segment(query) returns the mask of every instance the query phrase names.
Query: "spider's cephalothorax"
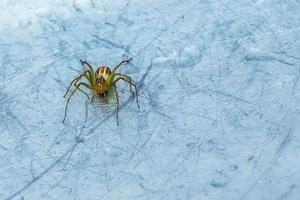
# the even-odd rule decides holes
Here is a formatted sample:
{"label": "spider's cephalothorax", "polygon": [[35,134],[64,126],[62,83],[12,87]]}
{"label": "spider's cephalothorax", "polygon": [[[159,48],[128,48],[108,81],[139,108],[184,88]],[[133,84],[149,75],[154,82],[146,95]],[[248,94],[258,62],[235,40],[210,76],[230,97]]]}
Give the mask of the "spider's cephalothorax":
{"label": "spider's cephalothorax", "polygon": [[104,79],[104,80],[108,80],[109,76],[111,75],[111,71],[109,67],[105,66],[103,66],[99,67],[96,71],[96,78],[101,77],[105,78]]}
{"label": "spider's cephalothorax", "polygon": [[95,79],[96,77],[95,84],[95,93],[99,95],[105,97],[109,89],[109,85],[108,83],[111,73],[111,71],[109,67],[105,66],[100,66],[95,72]]}
{"label": "spider's cephalothorax", "polygon": [[[64,123],[66,116],[68,104],[71,98],[77,90],[81,91],[83,93],[90,99],[87,93],[81,90],[80,86],[83,86],[92,91],[93,91],[93,98],[95,94],[105,98],[107,103],[107,95],[108,91],[112,88],[115,90],[117,103],[117,125],[118,123],[118,119],[119,101],[117,89],[116,84],[119,80],[123,80],[125,82],[129,84],[131,93],[136,96],[136,102],[139,108],[138,99],[138,90],[136,84],[132,80],[130,76],[119,73],[116,72],[119,67],[123,64],[128,64],[131,60],[130,58],[129,60],[125,60],[121,62],[112,70],[106,66],[100,66],[95,72],[90,64],[86,61],[79,60],[82,65],[87,67],[87,69],[74,79],[70,84],[64,96],[65,98],[68,93],[72,85],[75,87],[67,99],[67,103],[65,107],[65,113],[64,117],[63,122]],[[82,82],[78,83],[84,76],[88,83]],[[132,87],[136,88],[135,89],[135,94],[134,93]]]}

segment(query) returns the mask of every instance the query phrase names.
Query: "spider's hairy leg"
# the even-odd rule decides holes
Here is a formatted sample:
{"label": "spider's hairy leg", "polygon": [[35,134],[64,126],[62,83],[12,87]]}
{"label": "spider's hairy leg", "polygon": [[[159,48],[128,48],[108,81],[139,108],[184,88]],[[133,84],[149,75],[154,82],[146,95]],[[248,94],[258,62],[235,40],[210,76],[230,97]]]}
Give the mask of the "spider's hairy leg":
{"label": "spider's hairy leg", "polygon": [[93,92],[91,100],[92,103],[93,101],[95,96],[94,92]]}
{"label": "spider's hairy leg", "polygon": [[138,108],[140,108],[138,100],[138,90],[136,84],[133,83],[126,79],[126,78],[120,76],[111,84],[115,85],[118,81],[123,80],[125,82],[126,82],[134,87],[136,92],[136,101]]}
{"label": "spider's hairy leg", "polygon": [[87,93],[80,89],[79,84],[80,84],[88,88],[89,90],[90,88],[90,86],[85,83],[82,82],[78,84],[76,83],[74,83],[74,87],[75,87],[81,92],[86,95],[89,100],[90,100],[90,98]]}
{"label": "spider's hairy leg", "polygon": [[119,115],[118,117],[119,109],[119,98],[116,85],[113,85],[116,95],[117,107],[117,111],[116,115],[117,125],[119,125]]}
{"label": "spider's hairy leg", "polygon": [[[127,80],[131,83],[129,83],[130,87],[130,90],[133,96],[135,95],[133,91],[132,84],[133,86],[133,82],[131,77],[130,76],[118,73],[115,73],[116,76],[123,77],[127,79],[129,79]],[[137,89],[136,91],[136,96],[137,94]]]}
{"label": "spider's hairy leg", "polygon": [[76,84],[75,88],[71,93],[67,100],[67,104],[66,102],[64,117],[62,123],[64,123],[66,118],[68,105],[71,98],[75,93],[77,90],[80,90],[80,87],[81,85],[87,87],[88,89],[92,89],[90,88],[92,87],[87,84],[82,82],[81,81],[78,85]]}
{"label": "spider's hairy leg", "polygon": [[103,93],[103,96],[105,100],[106,104],[108,104],[108,99],[106,93]]}
{"label": "spider's hairy leg", "polygon": [[91,65],[86,61],[84,61],[80,59],[80,61],[83,66],[86,65],[87,65],[88,70],[92,71],[93,73],[93,69]]}
{"label": "spider's hairy leg", "polygon": [[65,98],[69,91],[72,85],[77,83],[84,75],[85,77],[85,74],[89,71],[87,70],[81,73],[81,74],[71,81],[68,87],[66,92],[63,97]]}
{"label": "spider's hairy leg", "polygon": [[112,71],[112,74],[114,74],[119,67],[123,64],[127,64],[133,59],[131,58],[126,60],[121,61],[118,65],[116,65]]}
{"label": "spider's hairy leg", "polygon": [[92,82],[96,81],[95,80],[95,75],[93,67],[86,61],[84,61],[80,59],[80,61],[83,67],[84,66],[86,65],[88,69],[87,72],[88,70],[89,76]]}

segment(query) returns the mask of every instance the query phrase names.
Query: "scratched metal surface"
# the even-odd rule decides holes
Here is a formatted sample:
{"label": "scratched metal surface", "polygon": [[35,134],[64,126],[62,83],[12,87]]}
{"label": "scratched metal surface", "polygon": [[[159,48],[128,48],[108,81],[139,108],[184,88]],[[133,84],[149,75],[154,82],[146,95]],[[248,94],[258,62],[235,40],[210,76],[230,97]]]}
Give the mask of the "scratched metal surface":
{"label": "scratched metal surface", "polygon": [[[168,199],[219,200],[281,199],[300,200],[300,115],[299,110],[300,96],[300,0],[207,0],[203,1],[189,0],[102,1],[82,0],[66,1],[2,0],[0,7],[0,164],[0,199],[41,199],[45,200],[66,199],[82,200],[99,199],[125,200]],[[66,100],[62,97],[69,82],[82,70],[78,59],[87,59],[95,67],[104,64],[113,66],[123,59],[133,57],[131,64],[122,67],[121,72],[131,75],[140,87],[140,111],[136,106],[126,84],[119,84],[121,103],[120,126],[115,125],[115,98],[111,95],[108,105],[98,99],[93,103],[89,102],[84,95],[78,94],[71,100],[66,125],[61,124]]]}

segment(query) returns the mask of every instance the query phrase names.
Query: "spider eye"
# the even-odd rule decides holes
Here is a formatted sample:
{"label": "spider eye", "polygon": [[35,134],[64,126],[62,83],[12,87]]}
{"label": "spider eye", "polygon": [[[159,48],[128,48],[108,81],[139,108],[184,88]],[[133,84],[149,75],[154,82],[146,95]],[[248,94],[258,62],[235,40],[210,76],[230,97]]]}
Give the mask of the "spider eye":
{"label": "spider eye", "polygon": [[99,78],[96,78],[96,84],[104,84],[105,80],[101,75]]}

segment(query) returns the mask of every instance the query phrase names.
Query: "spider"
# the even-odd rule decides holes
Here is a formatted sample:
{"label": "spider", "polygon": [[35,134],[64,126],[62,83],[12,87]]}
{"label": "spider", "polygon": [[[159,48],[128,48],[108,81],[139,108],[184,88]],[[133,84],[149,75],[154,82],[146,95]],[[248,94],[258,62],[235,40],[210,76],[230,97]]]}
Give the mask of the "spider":
{"label": "spider", "polygon": [[[117,114],[116,112],[117,125],[119,125],[118,113],[119,111],[119,98],[116,83],[121,80],[129,84],[131,93],[136,96],[136,102],[139,109],[140,107],[138,101],[138,90],[136,84],[132,80],[130,76],[121,73],[117,73],[117,69],[123,64],[128,64],[132,59],[132,58],[122,61],[113,68],[113,70],[106,66],[100,66],[95,72],[91,65],[87,61],[83,61],[80,59],[81,65],[88,67],[85,71],[81,73],[74,79],[73,79],[68,87],[64,97],[65,98],[69,92],[72,85],[75,87],[74,89],[70,94],[67,100],[63,122],[64,123],[66,118],[68,105],[71,98],[77,90],[81,92],[86,95],[89,100],[93,101],[94,96],[97,95],[101,97],[105,98],[106,103],[108,104],[107,95],[111,88],[113,88],[115,92],[116,96],[117,106]],[[82,86],[92,91],[93,93],[92,99],[90,99],[89,95],[80,88]],[[82,82],[78,82],[84,77],[89,83]],[[135,90],[135,94],[134,94],[132,86]]]}

